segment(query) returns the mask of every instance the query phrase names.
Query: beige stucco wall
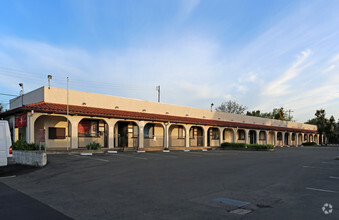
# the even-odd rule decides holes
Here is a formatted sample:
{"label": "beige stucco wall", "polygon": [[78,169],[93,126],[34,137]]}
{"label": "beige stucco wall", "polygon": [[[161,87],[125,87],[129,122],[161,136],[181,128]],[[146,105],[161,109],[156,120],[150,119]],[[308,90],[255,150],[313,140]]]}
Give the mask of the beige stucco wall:
{"label": "beige stucco wall", "polygon": [[[276,120],[228,113],[213,111],[208,110],[167,104],[154,102],[131,99],[93,93],[71,90],[69,90],[69,104],[73,105],[113,109],[118,108],[119,110],[123,110],[139,112],[143,112],[161,114],[165,114],[177,116],[200,118],[229,121],[245,123],[285,127],[311,130],[315,130],[317,126],[293,122]],[[24,104],[34,103],[42,101],[61,104],[67,104],[67,90],[65,89],[51,87],[50,89],[47,87],[42,87],[24,95]],[[10,106],[10,109],[21,106],[21,100],[13,100]]]}
{"label": "beige stucco wall", "polygon": [[46,143],[42,143],[48,148],[46,149],[61,148],[65,148],[67,141],[67,139],[49,139],[49,127],[56,127],[65,128],[66,130],[66,136],[67,134],[67,121],[65,117],[57,116],[49,117],[51,116],[40,116],[40,117],[36,119],[34,126],[35,135],[34,140],[35,143],[39,143],[39,129],[45,129],[45,139]]}

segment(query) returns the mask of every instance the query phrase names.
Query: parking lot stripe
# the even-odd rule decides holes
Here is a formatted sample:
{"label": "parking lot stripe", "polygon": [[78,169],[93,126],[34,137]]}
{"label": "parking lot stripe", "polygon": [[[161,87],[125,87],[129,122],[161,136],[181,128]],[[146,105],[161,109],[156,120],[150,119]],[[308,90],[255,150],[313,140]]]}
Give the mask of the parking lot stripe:
{"label": "parking lot stripe", "polygon": [[316,191],[326,192],[333,193],[339,193],[339,192],[331,190],[320,189],[316,188],[306,187],[306,189]]}
{"label": "parking lot stripe", "polygon": [[13,178],[17,176],[15,175],[11,175],[13,176],[8,176],[0,177],[0,179],[2,179]]}
{"label": "parking lot stripe", "polygon": [[303,168],[307,168],[318,169],[323,169],[332,170],[337,168],[323,168],[319,167],[307,166],[303,166]]}
{"label": "parking lot stripe", "polygon": [[334,179],[339,179],[339,177],[330,176],[329,178]]}
{"label": "parking lot stripe", "polygon": [[137,157],[120,154],[115,155],[118,156],[120,156],[125,157],[137,159],[148,160],[148,158],[141,157]]}
{"label": "parking lot stripe", "polygon": [[69,154],[69,155],[82,158],[86,159],[97,160],[98,161],[109,162],[109,160],[102,159],[90,157],[81,156],[79,155]]}

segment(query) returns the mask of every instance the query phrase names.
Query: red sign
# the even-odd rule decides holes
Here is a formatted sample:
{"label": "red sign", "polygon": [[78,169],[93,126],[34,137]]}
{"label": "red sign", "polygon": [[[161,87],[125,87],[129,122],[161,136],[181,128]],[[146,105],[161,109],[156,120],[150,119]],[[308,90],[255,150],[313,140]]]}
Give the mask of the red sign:
{"label": "red sign", "polygon": [[39,142],[45,142],[45,129],[39,129]]}
{"label": "red sign", "polygon": [[91,122],[86,120],[82,120],[78,125],[78,132],[84,134],[90,134],[91,132]]}
{"label": "red sign", "polygon": [[27,115],[25,112],[24,114],[18,115],[15,116],[15,125],[16,129],[18,127],[22,127],[27,125]]}

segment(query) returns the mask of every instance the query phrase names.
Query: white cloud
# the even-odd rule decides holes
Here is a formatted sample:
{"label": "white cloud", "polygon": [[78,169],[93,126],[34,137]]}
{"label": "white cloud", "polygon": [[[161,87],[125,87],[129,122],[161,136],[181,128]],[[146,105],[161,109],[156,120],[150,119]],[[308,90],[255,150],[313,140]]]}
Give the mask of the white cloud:
{"label": "white cloud", "polygon": [[334,65],[332,65],[330,66],[323,71],[323,73],[326,73],[331,71],[337,66]]}
{"label": "white cloud", "polygon": [[312,51],[308,50],[303,51],[298,57],[296,62],[292,64],[292,66],[280,76],[275,80],[273,82],[269,82],[267,87],[264,91],[264,94],[270,96],[277,96],[281,95],[286,94],[287,90],[290,86],[285,83],[296,77],[299,73],[305,69],[309,65],[303,65],[304,63],[310,55]]}

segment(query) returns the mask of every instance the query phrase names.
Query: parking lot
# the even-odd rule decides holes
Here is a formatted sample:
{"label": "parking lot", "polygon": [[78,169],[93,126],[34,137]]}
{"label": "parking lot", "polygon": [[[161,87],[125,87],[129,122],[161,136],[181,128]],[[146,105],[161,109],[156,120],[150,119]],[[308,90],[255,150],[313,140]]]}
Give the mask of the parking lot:
{"label": "parking lot", "polygon": [[4,174],[0,178],[0,197],[12,198],[6,209],[0,207],[0,214],[4,216],[21,217],[20,219],[35,219],[47,216],[51,219],[71,218],[76,219],[223,219],[326,219],[339,219],[339,160],[334,160],[339,154],[338,148],[324,147],[294,148],[278,148],[273,152],[237,151],[183,152],[149,152],[143,153],[129,152],[114,154],[96,154],[92,156],[68,155],[48,155],[48,165],[43,168],[29,168],[15,165],[5,168]]}

